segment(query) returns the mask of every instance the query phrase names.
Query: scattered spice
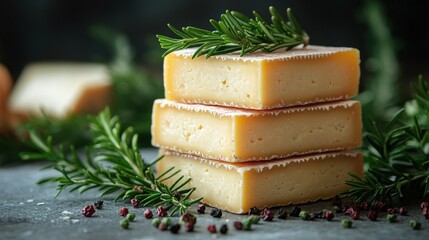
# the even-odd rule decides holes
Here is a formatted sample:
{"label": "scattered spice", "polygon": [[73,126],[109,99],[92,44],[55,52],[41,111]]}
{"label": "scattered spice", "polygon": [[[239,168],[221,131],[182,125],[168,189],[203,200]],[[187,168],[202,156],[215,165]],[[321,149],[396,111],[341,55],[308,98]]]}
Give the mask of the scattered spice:
{"label": "scattered spice", "polygon": [[250,219],[247,218],[243,220],[242,223],[242,229],[248,231],[252,230],[251,229],[252,222],[251,224]]}
{"label": "scattered spice", "polygon": [[178,234],[179,230],[180,230],[181,226],[180,224],[173,224],[170,228],[170,232],[174,234]]}
{"label": "scattered spice", "polygon": [[193,232],[194,230],[194,224],[190,223],[191,222],[187,222],[186,224],[185,222],[185,228],[186,232]]}
{"label": "scattered spice", "polygon": [[216,227],[213,223],[212,225],[208,225],[207,230],[211,233],[216,233],[217,231]]}
{"label": "scattered spice", "polygon": [[182,215],[181,216],[179,220],[179,223],[185,223],[189,222],[193,224],[194,225],[196,224],[196,220],[197,220],[195,216],[192,214],[188,212],[186,212]]}
{"label": "scattered spice", "polygon": [[82,215],[84,215],[86,217],[91,217],[95,212],[94,206],[92,205],[88,205],[84,207],[81,211]]}
{"label": "scattered spice", "polygon": [[104,202],[100,200],[97,201],[93,204],[96,209],[102,209],[103,205]]}
{"label": "scattered spice", "polygon": [[369,205],[367,201],[362,201],[364,202],[361,202],[358,206],[359,209],[365,211],[367,211],[369,209]]}
{"label": "scattered spice", "polygon": [[206,208],[205,204],[199,204],[197,207],[197,212],[200,214],[204,214],[206,209]]}
{"label": "scattered spice", "polygon": [[153,214],[151,210],[148,208],[144,211],[144,215],[146,219],[152,219],[153,218]]}
{"label": "scattered spice", "polygon": [[286,219],[288,214],[287,210],[285,209],[287,208],[281,208],[278,214],[278,218],[281,219]]}
{"label": "scattered spice", "polygon": [[158,228],[160,224],[161,221],[160,218],[156,218],[152,220],[151,225],[155,227],[156,228]]}
{"label": "scattered spice", "polygon": [[222,211],[219,209],[215,208],[211,211],[210,215],[215,218],[221,218],[222,214]]}
{"label": "scattered spice", "polygon": [[338,195],[336,196],[332,199],[332,204],[333,206],[337,206],[338,208],[342,208],[342,201],[341,199]]}
{"label": "scattered spice", "polygon": [[228,229],[228,228],[226,224],[223,224],[220,229],[220,233],[225,235],[226,233],[227,235]]}
{"label": "scattered spice", "polygon": [[388,214],[394,214],[398,213],[398,209],[396,208],[388,208],[387,211]]}
{"label": "scattered spice", "polygon": [[161,221],[161,223],[163,223],[167,225],[167,228],[171,223],[171,219],[167,217],[165,219],[164,217]]}
{"label": "scattered spice", "polygon": [[374,209],[375,207],[375,210],[381,211],[383,212],[387,210],[387,204],[383,201],[381,200],[379,200],[375,202],[373,206]]}
{"label": "scattered spice", "polygon": [[261,216],[264,221],[272,221],[274,217],[274,212],[272,211],[270,210],[272,209],[266,208],[262,211]]}
{"label": "scattered spice", "polygon": [[294,217],[298,217],[300,212],[301,212],[301,208],[300,208],[296,206],[294,206],[290,213],[289,214],[289,215]]}
{"label": "scattered spice", "polygon": [[421,223],[415,220],[410,220],[409,224],[411,228],[415,230],[419,230],[421,227]]}
{"label": "scattered spice", "polygon": [[343,227],[344,228],[351,228],[352,226],[352,221],[351,221],[347,219],[343,219],[341,222],[341,224]]}
{"label": "scattered spice", "polygon": [[250,209],[248,213],[248,215],[259,215],[261,214],[261,210],[259,209],[255,206],[251,208]]}
{"label": "scattered spice", "polygon": [[429,209],[427,208],[425,208],[425,210],[423,212],[424,217],[427,219],[429,219]]}
{"label": "scattered spice", "polygon": [[391,223],[393,223],[397,221],[397,215],[395,214],[388,214],[387,216],[387,220]]}
{"label": "scattered spice", "polygon": [[310,220],[310,215],[308,211],[301,211],[299,215],[299,217],[303,220]]}
{"label": "scattered spice", "polygon": [[353,210],[353,211],[350,215],[353,220],[359,220],[360,218],[360,211],[358,210]]}
{"label": "scattered spice", "polygon": [[126,215],[126,219],[131,222],[132,221],[134,220],[136,215],[134,214],[136,213],[129,213]]}
{"label": "scattered spice", "polygon": [[318,218],[318,213],[314,213],[314,212],[310,214],[309,219],[312,220],[316,220],[314,219]]}
{"label": "scattered spice", "polygon": [[131,206],[132,204],[134,208],[137,208],[139,205],[139,200],[137,198],[133,198],[130,200]]}
{"label": "scattered spice", "polygon": [[423,213],[424,210],[429,208],[429,202],[424,201],[424,203],[423,201],[420,205],[420,207]]}
{"label": "scattered spice", "polygon": [[141,186],[137,186],[137,185],[133,187],[133,190],[137,191],[141,193],[143,192],[143,188],[142,190]]}
{"label": "scattered spice", "polygon": [[234,220],[233,225],[236,230],[242,230],[243,228],[243,223],[239,221],[235,221]]}
{"label": "scattered spice", "polygon": [[328,210],[324,212],[324,214],[323,218],[328,219],[326,220],[331,221],[334,217],[334,213],[331,211]]}
{"label": "scattered spice", "polygon": [[321,219],[325,217],[324,216],[325,211],[321,211],[317,212],[312,212],[314,213],[310,214],[310,218],[312,214],[314,219],[319,218]]}
{"label": "scattered spice", "polygon": [[124,229],[128,229],[129,225],[129,221],[126,219],[122,219],[120,222],[120,226]]}
{"label": "scattered spice", "polygon": [[250,223],[253,224],[258,224],[261,218],[260,216],[253,215],[249,217],[248,218]]}
{"label": "scattered spice", "polygon": [[126,217],[126,216],[129,212],[128,208],[124,207],[122,207],[121,209],[120,207],[119,214],[120,216],[125,217]]}
{"label": "scattered spice", "polygon": [[168,225],[165,223],[161,221],[158,226],[158,228],[160,231],[164,231],[168,229]]}
{"label": "scattered spice", "polygon": [[408,212],[406,208],[404,207],[400,207],[399,210],[399,214],[403,216],[409,215],[408,214]]}
{"label": "scattered spice", "polygon": [[367,214],[367,217],[372,221],[376,221],[378,217],[378,211],[374,209],[370,209]]}
{"label": "scattered spice", "polygon": [[168,215],[167,211],[166,210],[163,206],[159,206],[157,209],[157,215],[160,217],[164,217]]}

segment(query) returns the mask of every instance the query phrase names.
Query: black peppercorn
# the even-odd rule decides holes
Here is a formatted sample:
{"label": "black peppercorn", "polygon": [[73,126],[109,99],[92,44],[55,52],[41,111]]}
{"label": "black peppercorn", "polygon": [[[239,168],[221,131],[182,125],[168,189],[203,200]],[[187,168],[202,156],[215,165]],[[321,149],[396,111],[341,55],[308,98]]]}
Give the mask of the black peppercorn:
{"label": "black peppercorn", "polygon": [[210,215],[215,218],[220,218],[222,215],[222,211],[219,209],[215,208],[211,211]]}
{"label": "black peppercorn", "polygon": [[274,217],[274,213],[268,208],[266,208],[262,211],[261,216],[261,218],[265,221],[272,221]]}
{"label": "black peppercorn", "polygon": [[228,228],[226,224],[223,224],[220,229],[220,233],[223,234],[227,234],[228,230]]}
{"label": "black peppercorn", "polygon": [[340,210],[342,207],[342,201],[341,199],[338,195],[336,196],[332,199],[332,205],[338,207]]}
{"label": "black peppercorn", "polygon": [[261,210],[259,209],[255,206],[255,207],[250,208],[249,213],[248,211],[248,215],[259,215],[261,214]]}
{"label": "black peppercorn", "polygon": [[301,208],[300,208],[296,206],[294,206],[290,213],[289,214],[289,215],[294,217],[298,217],[300,212],[301,212]]}
{"label": "black peppercorn", "polygon": [[179,224],[175,224],[170,227],[170,232],[174,234],[177,234],[179,231],[181,227],[181,225]]}
{"label": "black peppercorn", "polygon": [[278,218],[281,219],[286,219],[288,214],[287,210],[285,209],[287,208],[284,208],[280,209],[280,210],[278,214]]}
{"label": "black peppercorn", "polygon": [[99,200],[93,204],[96,209],[102,209],[103,205],[104,202],[100,200]]}

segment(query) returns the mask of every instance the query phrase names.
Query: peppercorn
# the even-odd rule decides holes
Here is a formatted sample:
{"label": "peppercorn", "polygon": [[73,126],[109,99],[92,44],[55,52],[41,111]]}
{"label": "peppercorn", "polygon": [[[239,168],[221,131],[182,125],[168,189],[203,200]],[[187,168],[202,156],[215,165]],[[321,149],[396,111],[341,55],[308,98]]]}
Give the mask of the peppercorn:
{"label": "peppercorn", "polygon": [[410,220],[409,224],[411,228],[415,230],[419,230],[421,227],[421,223],[415,220]]}
{"label": "peppercorn", "polygon": [[299,217],[303,220],[308,220],[310,219],[310,215],[308,211],[301,211],[299,215]]}
{"label": "peppercorn", "polygon": [[84,215],[86,217],[91,217],[95,212],[94,206],[92,205],[88,205],[84,207],[81,211],[82,215]]}
{"label": "peppercorn", "polygon": [[248,211],[248,215],[259,215],[261,214],[261,210],[259,209],[255,206],[255,207],[250,208],[249,213]]}
{"label": "peppercorn", "polygon": [[93,204],[96,209],[102,209],[103,205],[103,201],[99,200],[97,201]]}
{"label": "peppercorn", "polygon": [[226,233],[227,235],[228,229],[228,228],[226,224],[223,224],[220,229],[220,233],[225,235]]}
{"label": "peppercorn", "polygon": [[296,206],[294,206],[290,213],[289,214],[289,215],[294,217],[298,217],[300,212],[301,212],[301,208],[300,208]]}
{"label": "peppercorn", "polygon": [[387,220],[391,223],[393,223],[397,221],[397,215],[395,214],[388,214],[387,216]]}
{"label": "peppercorn", "polygon": [[314,212],[310,215],[313,215],[314,219],[319,218],[321,219],[325,217],[324,216],[325,211],[317,211],[319,212]]}
{"label": "peppercorn", "polygon": [[168,225],[161,221],[159,225],[158,224],[158,228],[160,231],[164,231],[168,229]]}
{"label": "peppercorn", "polygon": [[262,211],[261,216],[264,221],[272,221],[274,217],[274,212],[272,211],[270,210],[272,209],[266,208]]}
{"label": "peppercorn", "polygon": [[126,219],[122,219],[120,222],[121,227],[125,229],[128,229],[129,225],[129,221]]}
{"label": "peppercorn", "polygon": [[175,224],[170,227],[170,232],[174,234],[177,234],[179,231],[181,227],[181,225],[179,224]]}
{"label": "peppercorn", "polygon": [[144,211],[144,215],[146,219],[150,219],[153,217],[153,213],[152,212],[149,208]]}
{"label": "peppercorn", "polygon": [[328,219],[326,220],[330,221],[334,218],[334,214],[333,212],[328,210],[329,211],[325,211],[324,213],[324,217],[322,218]]}
{"label": "peppercorn", "polygon": [[156,228],[158,228],[160,224],[161,221],[160,218],[156,218],[152,220],[151,225],[155,227]]}
{"label": "peppercorn", "polygon": [[370,209],[367,214],[367,217],[372,221],[376,221],[378,217],[378,211],[374,209]]}
{"label": "peppercorn", "polygon": [[190,223],[192,222],[188,222],[186,223],[185,224],[185,228],[186,232],[193,232],[194,230],[194,224]]}
{"label": "peppercorn", "polygon": [[358,206],[358,207],[360,210],[364,210],[365,211],[369,209],[369,205],[367,201],[365,201],[361,202]]}
{"label": "peppercorn", "polygon": [[236,230],[242,230],[243,228],[243,223],[239,221],[235,221],[234,220],[233,225]]}
{"label": "peppercorn", "polygon": [[358,210],[353,210],[353,211],[350,215],[353,220],[359,220],[360,218],[360,211]]}
{"label": "peppercorn", "polygon": [[335,210],[335,213],[343,213],[343,209],[337,206],[335,206],[334,205],[333,210]]}
{"label": "peppercorn", "polygon": [[181,216],[179,220],[179,223],[184,223],[191,222],[193,225],[196,224],[196,220],[197,220],[195,216],[192,214],[188,212],[187,212],[182,215]]}
{"label": "peppercorn", "polygon": [[205,204],[199,204],[197,207],[197,212],[201,214],[204,214],[206,209],[206,208]]}
{"label": "peppercorn", "polygon": [[352,226],[352,221],[351,221],[347,219],[343,219],[341,222],[341,224],[343,227],[344,228],[351,228]]}
{"label": "peppercorn", "polygon": [[130,201],[133,206],[133,207],[137,208],[139,204],[139,200],[136,198],[132,198]]}
{"label": "peppercorn", "polygon": [[164,217],[161,221],[161,223],[162,223],[166,224],[167,228],[171,223],[171,219],[167,217],[165,219]]}
{"label": "peppercorn", "polygon": [[252,230],[251,229],[252,222],[251,224],[250,219],[247,218],[243,220],[242,223],[242,229],[248,231]]}
{"label": "peppercorn", "polygon": [[222,214],[222,211],[219,209],[215,208],[211,211],[210,215],[215,218],[221,218]]}
{"label": "peppercorn", "polygon": [[278,214],[278,218],[281,219],[286,219],[288,214],[287,210],[285,209],[287,208],[284,208],[280,209],[280,210]]}
{"label": "peppercorn", "polygon": [[134,214],[136,213],[129,213],[126,215],[126,219],[130,221],[133,221],[134,220],[136,215]]}
{"label": "peppercorn", "polygon": [[387,206],[385,202],[381,200],[379,200],[375,202],[373,206],[376,209],[374,210],[382,211],[384,212],[387,208]]}
{"label": "peppercorn", "polygon": [[332,199],[332,204],[333,206],[337,206],[339,208],[343,207],[342,206],[342,201],[341,199],[338,195],[336,196]]}
{"label": "peppercorn", "polygon": [[315,220],[318,216],[318,214],[313,212],[313,213],[310,214],[309,217],[310,220]]}
{"label": "peppercorn", "polygon": [[429,207],[429,202],[425,202],[427,201],[423,202],[420,204],[421,211],[422,210],[423,212],[424,209],[428,209]]}
{"label": "peppercorn", "polygon": [[213,225],[208,225],[207,230],[211,233],[216,233],[217,232],[216,227],[216,226],[212,224]]}
{"label": "peppercorn", "polygon": [[168,215],[167,211],[161,206],[160,205],[157,209],[157,215],[160,217],[164,217]]}
{"label": "peppercorn", "polygon": [[120,216],[124,217],[129,213],[128,208],[122,207],[121,209],[120,207],[119,214]]}
{"label": "peppercorn", "polygon": [[398,209],[396,208],[388,208],[387,211],[388,214],[396,214],[398,211]]}
{"label": "peppercorn", "polygon": [[424,218],[429,219],[429,209],[428,208],[424,208],[423,212],[421,213],[426,217]]}
{"label": "peppercorn", "polygon": [[133,187],[133,191],[134,190],[141,193],[142,191],[143,193],[143,188],[142,190],[141,186],[134,185],[136,186]]}
{"label": "peppercorn", "polygon": [[249,217],[248,218],[251,224],[258,224],[261,218],[260,216],[252,215]]}
{"label": "peppercorn", "polygon": [[403,216],[409,215],[408,214],[408,212],[406,208],[404,207],[400,207],[399,210],[399,214]]}
{"label": "peppercorn", "polygon": [[350,215],[356,210],[352,207],[349,207],[344,213],[346,215]]}

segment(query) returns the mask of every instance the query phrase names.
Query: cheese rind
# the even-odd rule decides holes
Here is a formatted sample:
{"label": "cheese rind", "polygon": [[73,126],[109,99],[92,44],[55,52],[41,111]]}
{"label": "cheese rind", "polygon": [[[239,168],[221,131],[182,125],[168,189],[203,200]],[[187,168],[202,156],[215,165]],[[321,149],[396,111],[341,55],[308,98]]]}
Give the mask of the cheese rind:
{"label": "cheese rind", "polygon": [[179,103],[166,100],[155,100],[152,115],[152,145],[184,153],[197,155],[206,158],[232,162],[266,160],[310,153],[349,149],[361,146],[362,133],[361,110],[359,102],[349,101],[321,104],[301,107],[295,107],[271,110],[251,110]]}
{"label": "cheese rind", "polygon": [[166,181],[167,185],[172,184],[176,178],[182,175],[192,179],[187,186],[197,188],[191,197],[195,199],[203,197],[202,202],[215,207],[235,213],[244,213],[254,206],[260,208],[280,206],[310,202],[333,197],[340,192],[349,189],[344,181],[352,179],[348,173],[353,173],[359,176],[363,176],[363,158],[361,154],[355,151],[347,151],[304,156],[286,159],[263,162],[239,163],[229,163],[206,159],[190,155],[186,155],[162,149],[160,153],[166,155],[157,164],[158,174],[172,167],[180,172],[176,177]]}
{"label": "cheese rind", "polygon": [[186,103],[197,103],[209,105],[218,105],[254,109],[268,109],[346,99],[357,95],[360,73],[360,61],[358,49],[314,46],[309,46],[305,48],[297,48],[287,51],[281,50],[271,53],[257,52],[240,57],[239,53],[235,53],[213,56],[206,60],[204,56],[192,59],[195,49],[186,49],[174,52],[166,56],[164,60],[164,82],[166,99]]}
{"label": "cheese rind", "polygon": [[33,63],[24,69],[12,93],[9,104],[9,108],[13,116],[13,122],[18,122],[32,116],[39,116],[43,114],[49,116],[59,118],[63,118],[78,112],[84,112],[95,113],[99,111],[109,103],[111,88],[111,80],[106,66],[100,64],[86,63]]}

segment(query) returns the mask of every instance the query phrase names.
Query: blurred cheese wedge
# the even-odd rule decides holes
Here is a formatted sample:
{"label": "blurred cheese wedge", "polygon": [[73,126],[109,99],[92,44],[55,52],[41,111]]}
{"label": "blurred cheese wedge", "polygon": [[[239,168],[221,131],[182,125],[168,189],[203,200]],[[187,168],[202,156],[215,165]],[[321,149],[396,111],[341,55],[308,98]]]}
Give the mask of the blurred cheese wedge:
{"label": "blurred cheese wedge", "polygon": [[0,133],[4,133],[8,131],[8,122],[7,124],[8,114],[7,105],[8,99],[12,86],[12,79],[9,72],[5,66],[1,64],[0,65]]}
{"label": "blurred cheese wedge", "polygon": [[[263,208],[303,203],[331,198],[349,188],[344,182],[352,179],[348,173],[353,173],[361,177],[363,176],[363,158],[361,154],[355,151],[347,151],[304,156],[263,162],[239,163],[230,163],[210,160],[190,155],[180,154],[176,152],[161,150],[164,157],[156,164],[159,174],[174,166],[174,171],[180,170],[179,176],[184,175],[192,180],[186,186],[197,188],[191,197],[195,199],[203,196],[203,202],[215,207],[235,213],[247,213],[251,207]],[[171,185],[176,180],[178,175],[165,181],[166,185]]]}
{"label": "blurred cheese wedge", "polygon": [[103,109],[109,102],[111,90],[111,80],[107,69],[104,65],[89,63],[35,63],[26,67],[19,78],[10,98],[9,106],[14,124],[22,120],[32,116],[39,116],[43,114],[52,117],[59,118],[63,118],[73,114],[82,112],[89,113],[95,113]]}
{"label": "blurred cheese wedge", "polygon": [[174,102],[163,99],[155,100],[152,116],[152,142],[154,146],[189,154],[193,154],[206,158],[234,162],[255,161],[272,159],[318,152],[323,152],[355,148],[360,146],[362,135],[361,107],[358,101],[345,101],[304,106],[267,110],[251,110],[193,104],[186,104]]}
{"label": "blurred cheese wedge", "polygon": [[255,109],[268,109],[346,99],[355,96],[358,92],[360,72],[360,58],[358,49],[347,48],[311,46],[304,48],[295,48],[288,51],[280,50],[270,53],[256,52],[240,57],[239,53],[233,53],[214,56],[207,59],[203,56],[192,59],[195,49],[186,49],[174,52],[166,56],[164,60],[164,82],[166,99],[186,103],[193,103],[228,106]]}

